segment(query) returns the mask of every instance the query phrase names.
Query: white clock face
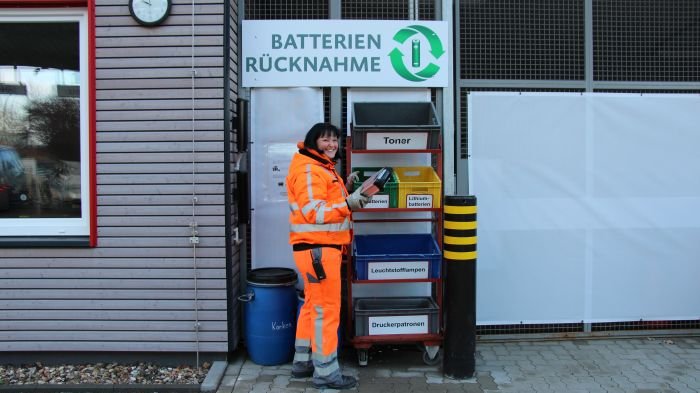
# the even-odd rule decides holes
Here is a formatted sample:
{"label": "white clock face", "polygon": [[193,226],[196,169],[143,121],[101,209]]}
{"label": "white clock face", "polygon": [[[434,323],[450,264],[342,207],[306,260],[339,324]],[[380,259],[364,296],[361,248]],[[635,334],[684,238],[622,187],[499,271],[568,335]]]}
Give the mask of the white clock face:
{"label": "white clock face", "polygon": [[144,24],[156,24],[163,21],[167,16],[170,10],[170,0],[130,0],[130,10],[133,16],[140,22]]}

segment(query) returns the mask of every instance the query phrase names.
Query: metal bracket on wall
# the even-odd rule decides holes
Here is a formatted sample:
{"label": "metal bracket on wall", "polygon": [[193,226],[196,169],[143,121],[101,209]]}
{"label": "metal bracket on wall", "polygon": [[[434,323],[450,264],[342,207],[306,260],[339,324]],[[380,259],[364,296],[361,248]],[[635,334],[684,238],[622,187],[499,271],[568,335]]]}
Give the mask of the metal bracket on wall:
{"label": "metal bracket on wall", "polygon": [[239,228],[235,227],[237,228],[233,228],[233,240],[236,245],[238,245],[242,243],[242,239],[239,238]]}

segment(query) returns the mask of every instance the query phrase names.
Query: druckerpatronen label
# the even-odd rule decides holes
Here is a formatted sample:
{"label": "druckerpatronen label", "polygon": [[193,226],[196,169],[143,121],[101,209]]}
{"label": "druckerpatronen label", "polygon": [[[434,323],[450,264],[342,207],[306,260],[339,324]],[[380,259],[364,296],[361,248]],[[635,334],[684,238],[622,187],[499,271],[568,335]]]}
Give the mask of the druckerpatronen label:
{"label": "druckerpatronen label", "polygon": [[408,315],[404,316],[382,316],[370,317],[368,318],[369,328],[369,335],[411,334],[425,334],[429,332],[428,315]]}

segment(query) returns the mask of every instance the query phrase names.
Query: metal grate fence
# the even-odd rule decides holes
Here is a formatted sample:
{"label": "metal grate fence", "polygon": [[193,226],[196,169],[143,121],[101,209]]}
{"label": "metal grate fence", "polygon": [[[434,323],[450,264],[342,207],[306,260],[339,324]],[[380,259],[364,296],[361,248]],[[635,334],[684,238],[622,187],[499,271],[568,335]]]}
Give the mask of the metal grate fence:
{"label": "metal grate fence", "polygon": [[489,1],[477,0],[461,0],[459,6],[460,78],[465,79],[555,80],[584,80],[584,0],[528,0],[520,1],[498,0]]}
{"label": "metal grate fence", "polygon": [[436,20],[435,0],[419,0],[418,3],[417,18],[415,19],[422,20]]}
{"label": "metal grate fence", "polygon": [[328,0],[245,0],[245,19],[265,20],[304,19],[327,19],[329,14],[329,4]]}
{"label": "metal grate fence", "polygon": [[478,325],[476,328],[476,333],[481,336],[484,335],[537,334],[563,333],[567,332],[574,333],[583,331],[584,327],[584,323],[563,323],[561,324],[524,324],[502,325]]}
{"label": "metal grate fence", "polygon": [[680,334],[684,334],[700,329],[700,320],[680,320],[676,321],[647,321],[613,322],[586,324],[580,323],[524,324],[496,325],[477,325],[476,334],[483,340],[522,339],[524,335],[528,335],[532,338],[541,338],[546,339],[566,337],[572,338],[576,337],[605,336],[622,336],[639,335],[656,336]]}
{"label": "metal grate fence", "polygon": [[[341,19],[395,20],[408,20],[414,17],[419,20],[435,20],[435,0],[388,0],[384,1],[368,0],[345,0],[341,2]],[[288,19],[329,19],[330,0],[247,0],[245,4],[245,18],[261,20]]]}
{"label": "metal grate fence", "polygon": [[619,0],[613,1],[593,0],[593,59],[594,81],[645,81],[668,82],[700,82],[700,2],[696,0],[667,0],[661,1],[639,0]]}
{"label": "metal grate fence", "polygon": [[595,323],[591,325],[591,332],[618,331],[641,331],[664,330],[681,330],[700,329],[700,320],[679,320],[675,321],[643,321]]}
{"label": "metal grate fence", "polygon": [[410,19],[427,20],[435,20],[435,0],[388,0],[384,1],[368,0],[342,0],[341,5],[342,19],[359,19],[382,20],[406,20]]}
{"label": "metal grate fence", "polygon": [[342,2],[341,7],[342,19],[359,19],[382,20],[398,20],[409,19],[410,13],[409,1],[405,0],[390,0],[386,1],[366,0],[347,0]]}

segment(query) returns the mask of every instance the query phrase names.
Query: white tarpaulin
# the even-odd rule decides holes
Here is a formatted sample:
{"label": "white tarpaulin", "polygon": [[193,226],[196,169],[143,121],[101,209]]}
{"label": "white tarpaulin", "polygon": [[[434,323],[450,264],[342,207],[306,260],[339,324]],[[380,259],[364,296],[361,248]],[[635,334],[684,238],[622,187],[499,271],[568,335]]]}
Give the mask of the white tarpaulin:
{"label": "white tarpaulin", "polygon": [[475,93],[468,98],[469,193],[478,199],[477,323],[482,324],[591,322],[698,319],[700,312],[700,95],[664,95],[536,93]]}
{"label": "white tarpaulin", "polygon": [[251,165],[250,169],[251,183],[251,243],[252,247],[251,256],[252,268],[281,267],[296,269],[289,240],[289,205],[287,200],[285,180],[291,159],[297,149],[296,144],[304,139],[306,133],[315,123],[323,121],[323,95],[321,89],[311,88],[257,88],[251,90]]}

